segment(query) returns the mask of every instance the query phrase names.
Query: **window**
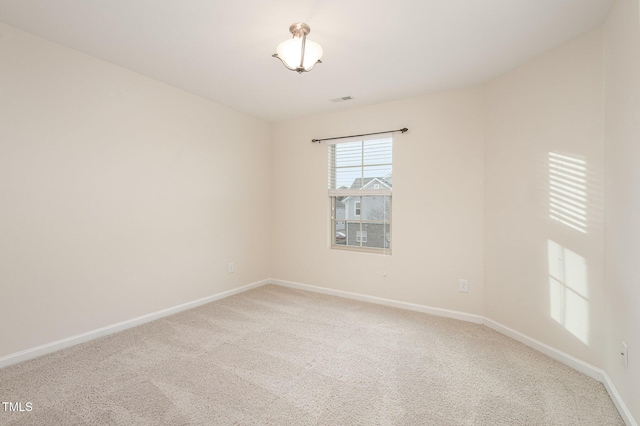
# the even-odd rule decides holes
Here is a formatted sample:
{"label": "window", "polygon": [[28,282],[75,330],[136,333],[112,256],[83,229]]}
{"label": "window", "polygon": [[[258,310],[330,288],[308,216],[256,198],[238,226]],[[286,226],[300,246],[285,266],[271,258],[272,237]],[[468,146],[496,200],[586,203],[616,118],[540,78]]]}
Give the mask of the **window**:
{"label": "window", "polygon": [[329,146],[329,195],[331,207],[331,247],[337,248],[390,254],[391,244],[391,203],[392,181],[392,137],[380,139],[337,143]]}

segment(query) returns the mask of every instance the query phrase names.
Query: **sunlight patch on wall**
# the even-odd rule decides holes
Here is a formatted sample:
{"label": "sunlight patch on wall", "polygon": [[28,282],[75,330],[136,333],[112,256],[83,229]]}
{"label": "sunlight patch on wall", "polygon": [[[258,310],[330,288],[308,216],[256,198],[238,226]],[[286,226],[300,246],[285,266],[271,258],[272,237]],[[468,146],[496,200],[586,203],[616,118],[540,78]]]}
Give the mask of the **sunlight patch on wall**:
{"label": "sunlight patch on wall", "polygon": [[585,258],[553,241],[548,240],[548,258],[550,302],[550,316],[581,341],[588,345],[589,341],[589,299],[587,269]]}
{"label": "sunlight patch on wall", "polygon": [[549,164],[549,214],[551,218],[569,227],[582,233],[587,233],[587,168],[586,161],[578,157],[550,152],[548,160]]}

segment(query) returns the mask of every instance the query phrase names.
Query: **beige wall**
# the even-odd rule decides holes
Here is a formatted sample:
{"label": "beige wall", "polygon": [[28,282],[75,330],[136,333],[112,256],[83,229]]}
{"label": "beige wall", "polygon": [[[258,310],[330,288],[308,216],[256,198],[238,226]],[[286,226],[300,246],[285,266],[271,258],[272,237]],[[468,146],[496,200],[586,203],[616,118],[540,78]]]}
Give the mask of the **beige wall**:
{"label": "beige wall", "polygon": [[[482,232],[483,180],[483,88],[473,88],[431,95],[274,124],[273,177],[273,236],[272,262],[274,278],[346,291],[478,314],[482,314],[483,302]],[[393,152],[394,171],[392,256],[329,250],[329,200],[327,194],[327,145],[311,144],[310,139],[402,128],[406,126],[410,131],[395,136]],[[470,289],[468,294],[458,292],[458,278],[468,278]]]}
{"label": "beige wall", "polygon": [[[617,0],[604,27],[605,53],[605,77],[604,81],[605,103],[605,169],[606,175],[605,268],[607,315],[605,321],[607,328],[606,350],[604,360],[607,371],[635,418],[640,420],[640,21],[637,0]],[[629,368],[624,370],[619,353],[621,340],[629,344]]]}
{"label": "beige wall", "polygon": [[[270,206],[270,128],[268,124],[126,70],[0,24],[0,288],[0,322],[3,326],[0,356],[160,310],[269,277]],[[228,275],[226,265],[234,260],[237,272]]]}
{"label": "beige wall", "polygon": [[[535,59],[504,75],[487,85],[486,129],[485,230],[485,315],[490,318],[601,368],[603,297],[603,227],[602,222],[603,153],[602,32],[597,29]],[[577,207],[585,217],[574,228],[550,218],[550,175],[557,170],[550,167],[550,152],[584,161],[586,176],[583,182],[575,182],[586,190],[586,200]],[[557,250],[562,250],[564,261],[559,259]]]}
{"label": "beige wall", "polygon": [[[437,94],[275,124],[273,155],[273,230],[272,271],[275,278],[482,315],[608,372],[634,418],[639,418],[640,370],[634,356],[640,344],[640,262],[640,226],[636,223],[640,215],[640,92],[640,27],[637,1],[618,0],[605,26],[589,32],[501,76],[485,86]],[[329,250],[326,147],[308,143],[313,138],[403,127],[411,129],[407,134],[397,136],[394,148],[393,255],[389,257]],[[584,194],[582,202],[557,192],[558,179]],[[551,192],[560,196],[560,209],[573,206],[563,223],[550,217],[561,210],[551,204]],[[630,344],[630,369],[621,368],[619,341]],[[470,278],[471,291],[467,296],[457,291],[457,278]],[[584,168],[582,176],[569,172],[576,169],[567,163]]]}
{"label": "beige wall", "polygon": [[[640,215],[640,81],[640,30],[638,4],[633,0],[617,0],[604,27],[592,31],[509,72],[486,85],[283,122],[270,125],[147,78],[0,24],[0,292],[0,322],[6,325],[0,344],[1,356],[254,282],[268,277],[482,315],[594,365],[605,368],[635,417],[639,417],[640,366],[635,360],[640,341],[640,226],[636,223]],[[392,256],[329,250],[329,215],[326,146],[309,143],[315,138],[405,127],[410,131],[395,137]],[[576,210],[585,217],[576,229],[550,218],[550,152],[584,162],[586,202]],[[631,368],[622,368],[618,351],[621,339],[630,345]],[[470,293],[458,292],[458,278],[469,279]],[[236,274],[225,272],[229,261],[236,262]]]}

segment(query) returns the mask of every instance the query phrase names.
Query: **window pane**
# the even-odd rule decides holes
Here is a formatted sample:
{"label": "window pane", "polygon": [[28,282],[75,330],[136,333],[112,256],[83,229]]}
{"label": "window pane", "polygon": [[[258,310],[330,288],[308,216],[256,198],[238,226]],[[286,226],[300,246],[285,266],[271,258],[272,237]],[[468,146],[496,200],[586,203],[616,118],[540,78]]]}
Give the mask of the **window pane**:
{"label": "window pane", "polygon": [[381,140],[376,140],[366,141],[364,144],[364,165],[381,164],[392,164],[392,139],[383,139]]}
{"label": "window pane", "polygon": [[346,206],[344,202],[343,201],[344,197],[333,197],[333,206],[334,210],[333,215],[334,220],[344,220],[346,217]]}
{"label": "window pane", "polygon": [[332,244],[355,247],[367,247],[385,249],[391,249],[391,231],[390,227],[391,215],[391,196],[383,196],[337,197],[332,197],[333,214],[332,227]]}
{"label": "window pane", "polygon": [[362,247],[390,248],[390,224],[381,222],[379,223],[362,223],[362,232],[366,234],[366,242],[363,238]]}
{"label": "window pane", "polygon": [[337,245],[346,245],[346,222],[344,221],[336,221],[338,220],[334,221],[334,239],[333,243]]}
{"label": "window pane", "polygon": [[362,220],[373,220],[383,222],[389,222],[391,213],[391,196],[363,196],[361,204],[361,216]]}
{"label": "window pane", "polygon": [[360,231],[360,222],[355,222],[347,221],[346,224],[345,241],[345,245],[353,247],[360,247],[360,243],[358,240],[358,234]]}
{"label": "window pane", "polygon": [[[329,189],[355,189],[366,188],[371,189],[372,185],[376,183],[386,188],[391,186],[392,178],[392,158],[391,149],[392,143],[391,139],[344,143],[331,146],[329,154]],[[372,182],[375,177],[381,182]]]}
{"label": "window pane", "polygon": [[335,188],[330,189],[338,189],[342,188],[351,189],[358,189],[361,187],[361,183],[362,167],[349,167],[347,168],[340,168],[335,171],[336,175],[335,180]]}
{"label": "window pane", "polygon": [[[365,180],[365,185],[371,181],[375,178],[391,187],[390,180],[387,182],[387,178],[391,176],[392,170],[392,166],[388,165],[382,166],[366,166],[363,168],[363,172]],[[367,188],[371,188],[370,184]]]}
{"label": "window pane", "polygon": [[345,143],[334,145],[335,149],[335,167],[352,166],[362,165],[362,142],[352,142],[348,143]]}

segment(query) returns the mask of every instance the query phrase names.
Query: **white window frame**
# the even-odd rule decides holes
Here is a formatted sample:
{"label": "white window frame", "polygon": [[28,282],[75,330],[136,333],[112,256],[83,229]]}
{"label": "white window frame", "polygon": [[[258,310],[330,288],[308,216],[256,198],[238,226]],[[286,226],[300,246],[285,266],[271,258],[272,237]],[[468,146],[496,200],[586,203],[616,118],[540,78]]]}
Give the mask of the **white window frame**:
{"label": "white window frame", "polygon": [[[329,189],[330,219],[329,223],[330,231],[330,249],[366,252],[391,255],[392,215],[391,211],[392,197],[392,191],[391,184],[383,180],[372,180],[360,188],[353,189],[342,183],[342,187],[336,188],[337,171],[342,167],[353,168],[361,167],[362,171],[361,177],[364,183],[366,167],[388,166],[390,172],[384,176],[375,176],[384,179],[393,174],[393,162],[392,157],[393,143],[392,134],[387,135],[339,141],[327,143],[329,150]],[[363,158],[360,164],[336,167],[336,145],[349,142],[359,142],[363,144]],[[377,141],[390,139],[389,161],[373,165],[365,162],[364,150],[367,140]],[[363,197],[378,196],[388,197],[388,205],[385,203],[383,219],[368,220],[362,216]],[[362,228],[369,223],[384,225],[382,247],[370,247],[363,245],[368,242],[367,231]],[[347,197],[360,198],[354,201],[354,219],[340,218],[335,218],[336,203]],[[337,244],[335,233],[336,233],[336,222],[344,222],[345,226],[344,232],[347,240],[342,244]],[[359,228],[356,232],[355,238],[357,245],[349,242],[349,223],[359,223]]]}

